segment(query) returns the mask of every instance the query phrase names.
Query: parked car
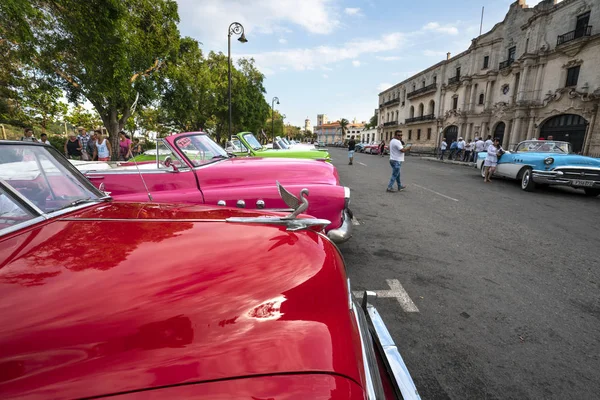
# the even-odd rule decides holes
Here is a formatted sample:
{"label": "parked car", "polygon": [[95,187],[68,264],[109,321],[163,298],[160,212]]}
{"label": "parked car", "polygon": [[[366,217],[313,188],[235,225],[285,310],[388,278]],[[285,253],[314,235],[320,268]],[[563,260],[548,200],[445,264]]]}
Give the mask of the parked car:
{"label": "parked car", "polygon": [[376,155],[380,154],[379,149],[379,143],[375,142],[371,142],[371,143],[365,146],[365,148],[364,152],[370,154],[376,154]]}
{"label": "parked car", "polygon": [[317,143],[317,147],[325,147],[326,145],[324,141],[318,141]]}
{"label": "parked car", "polygon": [[[543,140],[528,140],[519,143],[514,151],[508,151],[500,157],[495,174],[497,176],[521,181],[521,188],[526,191],[533,191],[538,186],[568,186],[579,189],[583,189],[587,196],[600,196],[600,160],[594,158],[573,154],[571,144],[567,142]],[[477,166],[480,170],[483,178],[484,170],[484,163],[487,153],[482,152],[478,154]]]}
{"label": "parked car", "polygon": [[275,184],[277,180],[299,197],[295,205],[301,204],[304,196],[299,195],[303,189],[307,189],[313,202],[310,215],[331,221],[326,230],[330,238],[338,243],[348,240],[352,233],[351,213],[348,207],[350,199],[350,188],[340,186],[337,171],[330,163],[299,159],[231,157],[206,134],[199,132],[173,135],[157,140],[158,155],[154,160],[137,163],[73,162],[98,188],[101,184],[116,199],[132,201],[144,201],[150,199],[155,202],[204,204],[235,206],[268,210],[291,210],[291,206],[282,200]]}
{"label": "parked car", "polygon": [[36,143],[0,142],[0,290],[3,300],[0,310],[0,390],[3,399],[90,398],[111,397],[169,399],[193,398],[382,399],[397,395],[411,400],[419,398],[413,381],[378,312],[365,294],[361,304],[353,296],[340,251],[320,231],[327,222],[307,217],[287,218],[281,213],[207,206],[119,202],[97,189],[54,148]]}
{"label": "parked car", "polygon": [[276,137],[276,139],[281,139],[284,141],[288,148],[293,149],[299,149],[310,150],[317,149],[315,145],[310,143],[306,143],[298,142],[294,140],[287,140],[286,138]]}
{"label": "parked car", "polygon": [[365,144],[363,143],[357,143],[355,146],[355,151],[358,152],[364,152],[364,150]]}
{"label": "parked car", "polygon": [[300,158],[318,160],[330,162],[330,156],[326,149],[308,149],[304,148],[290,149],[284,141],[280,138],[275,141],[276,145],[266,149],[256,138],[252,132],[241,132],[230,138],[231,145],[226,147],[227,151],[238,156],[246,156],[266,158]]}

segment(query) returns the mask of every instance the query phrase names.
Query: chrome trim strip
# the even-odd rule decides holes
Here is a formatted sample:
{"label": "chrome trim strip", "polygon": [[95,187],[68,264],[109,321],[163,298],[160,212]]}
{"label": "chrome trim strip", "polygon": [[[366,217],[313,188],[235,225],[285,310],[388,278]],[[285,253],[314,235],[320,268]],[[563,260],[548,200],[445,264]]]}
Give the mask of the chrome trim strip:
{"label": "chrome trim strip", "polygon": [[342,243],[348,240],[352,237],[352,224],[350,216],[347,209],[344,209],[342,219],[342,224],[338,229],[333,229],[327,232],[327,237],[332,241],[337,244]]}
{"label": "chrome trim strip", "polygon": [[46,221],[46,217],[45,219],[44,216],[38,216],[31,219],[15,225],[1,229],[0,232],[0,237],[26,228],[37,224]]}
{"label": "chrome trim strip", "polygon": [[62,221],[102,221],[109,222],[113,221],[118,222],[138,222],[142,221],[153,222],[172,222],[176,223],[187,222],[228,222],[224,219],[170,219],[158,218],[154,219],[150,218],[93,218],[84,218],[69,217],[60,219]]}
{"label": "chrome trim strip", "polygon": [[375,341],[381,353],[386,368],[390,374],[391,381],[394,385],[396,390],[400,392],[403,399],[410,400],[421,400],[420,396],[409,372],[383,320],[375,307],[368,302],[368,300],[363,299],[363,307],[373,332]]}
{"label": "chrome trim strip", "polygon": [[369,334],[368,323],[363,311],[357,307],[355,301],[353,301],[352,308],[352,312],[357,324],[361,344],[362,356],[365,379],[365,386],[366,398],[370,400],[385,399],[385,394],[382,385],[381,377],[379,375],[375,353]]}

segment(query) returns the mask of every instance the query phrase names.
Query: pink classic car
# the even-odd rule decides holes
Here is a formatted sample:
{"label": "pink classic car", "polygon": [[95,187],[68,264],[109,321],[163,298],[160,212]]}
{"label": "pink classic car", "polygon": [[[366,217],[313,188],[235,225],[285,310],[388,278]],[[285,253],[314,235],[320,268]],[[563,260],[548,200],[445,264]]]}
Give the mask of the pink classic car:
{"label": "pink classic car", "polygon": [[[205,133],[196,132],[173,135],[159,140],[154,157],[150,160],[117,164],[80,162],[75,164],[95,186],[110,194],[114,199],[130,201],[149,201],[165,203],[184,203],[226,206],[271,211],[283,211],[308,214],[331,222],[325,229],[329,238],[338,244],[351,238],[351,213],[348,207],[350,199],[350,189],[340,185],[336,169],[329,163],[311,160],[289,159],[266,159],[231,157]],[[281,196],[278,182],[286,188],[290,195]],[[307,209],[306,196],[310,197],[311,208]]]}
{"label": "pink classic car", "polygon": [[415,384],[379,313],[365,292],[362,303],[353,297],[342,256],[336,246],[320,232],[325,221],[308,218],[285,218],[285,214],[214,206],[121,202],[111,199],[92,185],[56,149],[42,144],[0,141],[0,376],[0,398],[5,399],[225,399],[331,400],[420,399]]}

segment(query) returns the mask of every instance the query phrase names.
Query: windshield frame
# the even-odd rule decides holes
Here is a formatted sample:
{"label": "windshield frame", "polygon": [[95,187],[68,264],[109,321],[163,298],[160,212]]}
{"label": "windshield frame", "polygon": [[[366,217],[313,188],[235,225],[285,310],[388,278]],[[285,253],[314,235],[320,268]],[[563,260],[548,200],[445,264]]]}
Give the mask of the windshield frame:
{"label": "windshield frame", "polygon": [[[207,166],[215,163],[221,161],[230,159],[230,158],[225,149],[224,149],[217,143],[206,133],[192,133],[194,134],[179,135],[172,140],[173,145],[176,151],[173,153],[176,153],[187,161],[185,164],[191,166],[193,169]],[[178,143],[180,141],[186,138],[194,138],[197,137],[204,137],[214,145],[216,149],[220,149],[223,154],[215,154],[212,158],[204,160],[202,164],[196,165],[192,159],[188,155]],[[223,157],[213,158],[219,155]],[[165,143],[169,144],[166,140]]]}
{"label": "windshield frame", "polygon": [[[563,141],[549,140],[527,140],[519,143],[513,152],[522,154],[525,153],[541,153],[564,154],[573,154],[571,143]],[[539,149],[528,150],[521,150],[525,147],[534,144],[541,146],[545,144],[551,144],[562,151],[561,152],[549,150],[547,151],[543,151]],[[561,146],[566,144],[568,151],[564,151]]]}
{"label": "windshield frame", "polygon": [[[255,135],[251,132],[246,132],[241,134],[245,142],[248,143],[249,146],[248,147],[255,151],[258,151],[263,150],[263,147],[258,140]],[[247,139],[247,136],[249,136],[254,139],[259,146],[258,148],[253,146],[250,140]]]}

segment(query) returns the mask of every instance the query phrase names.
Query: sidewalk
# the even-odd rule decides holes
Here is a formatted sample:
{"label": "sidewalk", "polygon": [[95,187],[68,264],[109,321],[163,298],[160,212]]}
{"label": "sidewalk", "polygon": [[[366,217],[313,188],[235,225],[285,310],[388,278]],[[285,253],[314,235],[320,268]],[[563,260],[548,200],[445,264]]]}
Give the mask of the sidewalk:
{"label": "sidewalk", "polygon": [[476,167],[476,164],[471,162],[467,162],[451,160],[443,159],[445,160],[440,160],[439,158],[429,157],[421,157],[421,159],[429,161],[443,163],[459,165],[470,167]]}

